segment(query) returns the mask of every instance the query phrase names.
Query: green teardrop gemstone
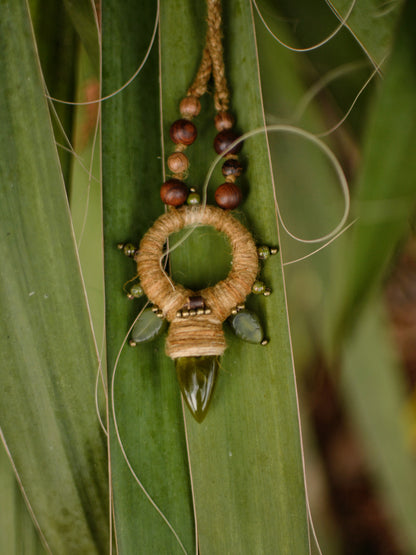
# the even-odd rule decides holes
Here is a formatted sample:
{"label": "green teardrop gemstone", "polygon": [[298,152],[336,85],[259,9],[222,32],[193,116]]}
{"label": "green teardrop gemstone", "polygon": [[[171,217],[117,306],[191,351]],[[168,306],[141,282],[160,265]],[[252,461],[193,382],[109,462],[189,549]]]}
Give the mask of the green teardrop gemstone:
{"label": "green teardrop gemstone", "polygon": [[131,335],[132,340],[136,343],[140,343],[152,340],[153,339],[162,332],[167,322],[163,318],[159,318],[152,310],[151,308],[147,308],[142,313],[134,325]]}
{"label": "green teardrop gemstone", "polygon": [[194,417],[199,423],[202,422],[206,415],[212,395],[216,380],[217,373],[219,365],[219,357],[215,356],[203,356],[199,357],[182,357],[175,360],[177,376],[181,391],[188,407]]}
{"label": "green teardrop gemstone", "polygon": [[255,313],[245,309],[232,316],[228,320],[235,334],[240,338],[248,342],[256,344],[260,344],[264,337],[263,330],[259,319]]}

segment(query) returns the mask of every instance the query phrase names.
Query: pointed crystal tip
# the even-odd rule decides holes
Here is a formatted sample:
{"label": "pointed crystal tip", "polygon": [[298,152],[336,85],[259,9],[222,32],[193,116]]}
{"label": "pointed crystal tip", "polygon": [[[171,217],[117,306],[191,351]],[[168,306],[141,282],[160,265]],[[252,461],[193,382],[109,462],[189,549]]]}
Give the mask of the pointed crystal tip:
{"label": "pointed crystal tip", "polygon": [[215,356],[203,356],[199,357],[182,357],[175,360],[177,376],[181,391],[187,405],[193,416],[199,423],[202,422],[206,415],[212,395],[216,380],[217,373],[219,365],[219,357]]}

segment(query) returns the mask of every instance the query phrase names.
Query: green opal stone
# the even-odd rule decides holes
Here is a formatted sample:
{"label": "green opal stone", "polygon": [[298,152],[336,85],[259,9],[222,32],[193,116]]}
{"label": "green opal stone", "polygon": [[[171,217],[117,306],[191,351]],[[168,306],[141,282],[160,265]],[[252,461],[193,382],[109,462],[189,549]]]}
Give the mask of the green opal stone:
{"label": "green opal stone", "polygon": [[229,322],[235,334],[240,338],[248,342],[256,344],[260,344],[264,338],[263,330],[259,319],[256,314],[248,310],[244,309],[229,318]]}
{"label": "green opal stone", "polygon": [[166,323],[165,319],[160,318],[153,312],[151,308],[146,308],[142,313],[134,325],[132,330],[131,337],[135,343],[142,343],[153,339],[162,332],[165,327]]}
{"label": "green opal stone", "polygon": [[187,405],[193,416],[199,423],[202,422],[206,415],[212,395],[216,380],[219,364],[219,357],[215,356],[202,356],[200,357],[183,357],[175,359],[176,372],[181,391]]}

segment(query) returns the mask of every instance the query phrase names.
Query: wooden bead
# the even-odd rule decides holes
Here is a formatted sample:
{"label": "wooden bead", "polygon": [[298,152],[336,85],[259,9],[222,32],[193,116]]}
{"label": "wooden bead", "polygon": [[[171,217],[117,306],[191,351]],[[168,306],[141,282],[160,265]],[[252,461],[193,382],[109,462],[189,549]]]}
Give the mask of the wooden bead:
{"label": "wooden bead", "polygon": [[[217,134],[214,140],[214,148],[217,154],[223,154],[229,147],[238,137],[233,131],[229,130],[224,130]],[[236,154],[241,151],[242,146],[242,142],[234,146],[231,150],[226,153],[228,154]]]}
{"label": "wooden bead", "polygon": [[234,119],[232,115],[230,113],[226,112],[218,112],[214,120],[216,129],[219,131],[223,131],[232,128],[234,124]]}
{"label": "wooden bead", "polygon": [[160,193],[161,198],[164,204],[177,207],[180,206],[186,202],[188,195],[188,189],[186,185],[181,181],[175,178],[171,178],[164,183],[161,188]]}
{"label": "wooden bead", "polygon": [[224,183],[218,187],[215,193],[215,200],[218,205],[222,208],[226,210],[231,210],[236,208],[241,203],[242,197],[242,193],[240,188],[236,184],[226,182],[228,183]]}
{"label": "wooden bead", "polygon": [[229,159],[224,162],[224,163],[222,167],[222,172],[225,177],[231,176],[235,176],[236,177],[240,176],[243,170],[243,169],[242,165],[238,162],[238,160],[233,159]]}
{"label": "wooden bead", "polygon": [[201,105],[199,99],[193,96],[188,96],[183,99],[180,103],[179,108],[181,115],[185,118],[191,118],[196,116],[200,113]]}
{"label": "wooden bead", "polygon": [[170,136],[172,140],[175,144],[182,144],[188,146],[192,144],[195,140],[197,136],[197,131],[195,125],[190,121],[186,119],[180,119],[175,121],[172,125],[170,129]]}
{"label": "wooden bead", "polygon": [[187,157],[184,153],[180,152],[175,152],[168,157],[167,164],[171,172],[176,173],[183,173],[188,169],[189,165],[189,161]]}

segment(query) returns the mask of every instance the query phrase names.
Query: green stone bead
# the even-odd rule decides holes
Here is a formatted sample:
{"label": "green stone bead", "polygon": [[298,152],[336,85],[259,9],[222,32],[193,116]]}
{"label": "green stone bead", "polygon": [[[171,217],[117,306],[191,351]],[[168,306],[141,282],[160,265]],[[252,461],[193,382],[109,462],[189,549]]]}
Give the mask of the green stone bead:
{"label": "green stone bead", "polygon": [[188,195],[187,200],[187,204],[191,206],[196,206],[200,204],[200,196],[199,194],[195,192],[192,192]]}
{"label": "green stone bead", "polygon": [[134,325],[131,335],[131,339],[136,343],[141,343],[153,340],[155,338],[163,331],[166,325],[166,321],[163,319],[158,317],[156,313],[153,312],[151,308],[147,308],[142,313]]}
{"label": "green stone bead", "polygon": [[270,248],[267,246],[263,245],[257,247],[257,251],[259,259],[264,260],[268,259],[270,257],[271,253],[270,252]]}
{"label": "green stone bead", "polygon": [[264,338],[263,330],[259,319],[256,314],[248,310],[244,309],[229,318],[229,322],[235,334],[240,338],[248,342],[260,345]]}
{"label": "green stone bead", "polygon": [[177,377],[183,397],[190,411],[195,419],[200,423],[205,418],[210,402],[216,381],[219,365],[219,357],[215,356],[202,356],[200,357],[182,357],[175,360],[175,364]]}
{"label": "green stone bead", "polygon": [[130,291],[130,295],[134,297],[135,298],[139,298],[143,296],[144,294],[144,292],[140,284],[135,284],[131,287]]}
{"label": "green stone bead", "polygon": [[258,280],[256,280],[253,284],[252,288],[252,292],[257,295],[262,294],[263,294],[266,288],[264,283]]}

